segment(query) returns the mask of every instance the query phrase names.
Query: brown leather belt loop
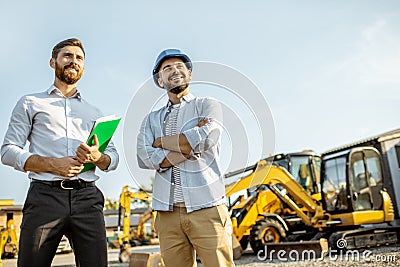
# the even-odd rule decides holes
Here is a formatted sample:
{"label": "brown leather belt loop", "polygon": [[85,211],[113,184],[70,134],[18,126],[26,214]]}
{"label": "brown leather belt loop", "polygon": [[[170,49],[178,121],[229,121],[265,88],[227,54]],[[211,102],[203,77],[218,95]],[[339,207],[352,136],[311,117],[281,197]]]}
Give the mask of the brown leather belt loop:
{"label": "brown leather belt loop", "polygon": [[172,205],[175,207],[185,208],[186,207],[184,202],[177,202]]}

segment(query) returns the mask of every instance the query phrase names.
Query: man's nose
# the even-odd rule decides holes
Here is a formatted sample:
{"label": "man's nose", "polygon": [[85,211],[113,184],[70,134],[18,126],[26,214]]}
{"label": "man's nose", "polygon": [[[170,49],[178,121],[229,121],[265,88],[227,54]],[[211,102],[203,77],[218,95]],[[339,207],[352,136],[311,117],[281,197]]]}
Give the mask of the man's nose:
{"label": "man's nose", "polygon": [[71,62],[77,64],[78,64],[78,59],[76,55],[73,55],[71,58]]}
{"label": "man's nose", "polygon": [[68,58],[69,63],[67,64],[81,65],[81,61],[79,55],[70,55]]}
{"label": "man's nose", "polygon": [[172,67],[173,69],[172,73],[173,71],[173,74],[178,73],[179,73],[179,69],[178,66],[174,66]]}

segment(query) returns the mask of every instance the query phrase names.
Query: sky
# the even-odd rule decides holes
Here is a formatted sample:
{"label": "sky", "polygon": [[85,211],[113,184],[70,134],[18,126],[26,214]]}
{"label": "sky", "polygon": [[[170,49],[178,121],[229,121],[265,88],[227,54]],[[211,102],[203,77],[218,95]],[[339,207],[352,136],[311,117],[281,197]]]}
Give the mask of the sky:
{"label": "sky", "polygon": [[[192,91],[199,95],[210,95],[221,99],[239,127],[227,119],[227,133],[221,155],[225,172],[244,167],[231,159],[240,155],[244,157],[243,165],[253,163],[270,153],[280,153],[311,149],[320,152],[394,129],[400,128],[400,3],[396,1],[361,0],[357,1],[207,1],[74,1],[0,1],[0,86],[1,90],[0,121],[0,136],[2,141],[7,128],[12,109],[19,98],[27,93],[45,91],[54,81],[54,73],[48,64],[53,46],[65,38],[76,37],[82,40],[86,49],[85,73],[78,86],[84,98],[102,109],[103,113],[121,115],[123,120],[113,139],[120,154],[120,165],[115,172],[99,173],[101,178],[97,183],[106,197],[117,200],[124,184],[136,188],[138,181],[150,181],[153,172],[139,170],[133,156],[140,118],[131,113],[144,114],[149,111],[153,100],[163,101],[162,91],[151,84],[151,71],[156,57],[164,48],[181,48],[195,61],[224,65],[226,70],[234,70],[238,76],[256,86],[256,91],[247,88],[219,90],[218,86],[192,85]],[[29,184],[26,173],[19,172],[8,166],[0,165],[0,199],[14,199],[16,204],[23,204]],[[243,131],[246,141],[244,147],[236,140],[235,131]],[[226,72],[207,67],[209,75],[224,76]],[[267,127],[268,135],[262,132]],[[247,120],[246,114],[253,114]]]}

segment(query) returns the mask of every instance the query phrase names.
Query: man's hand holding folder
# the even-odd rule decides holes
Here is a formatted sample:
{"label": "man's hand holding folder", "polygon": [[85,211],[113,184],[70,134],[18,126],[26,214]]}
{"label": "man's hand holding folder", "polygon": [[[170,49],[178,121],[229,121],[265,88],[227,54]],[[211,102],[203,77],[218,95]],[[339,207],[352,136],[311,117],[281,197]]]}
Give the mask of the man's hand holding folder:
{"label": "man's hand holding folder", "polygon": [[94,124],[90,134],[86,143],[81,143],[76,152],[77,160],[85,165],[82,172],[92,169],[96,166],[103,170],[107,169],[109,165],[111,160],[109,156],[103,153],[108,145],[113,135],[114,134],[121,119],[121,117],[110,116],[106,116],[98,119]]}
{"label": "man's hand holding folder", "polygon": [[92,146],[86,145],[88,144],[82,143],[78,148],[76,154],[77,160],[83,164],[89,163],[93,164],[97,166],[101,169],[106,169],[110,163],[110,157],[104,154],[99,151],[99,141],[96,134],[94,134],[93,139],[93,144]]}

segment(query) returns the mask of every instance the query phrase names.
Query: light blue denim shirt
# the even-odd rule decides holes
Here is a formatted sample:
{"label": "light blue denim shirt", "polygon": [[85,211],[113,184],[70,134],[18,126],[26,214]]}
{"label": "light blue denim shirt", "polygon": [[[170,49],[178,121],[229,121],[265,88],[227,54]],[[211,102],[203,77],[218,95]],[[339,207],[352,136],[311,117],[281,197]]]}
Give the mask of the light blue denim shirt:
{"label": "light blue denim shirt", "polygon": [[[1,159],[4,164],[11,166],[20,171],[25,171],[24,167],[27,159],[34,154],[47,157],[53,157],[58,158],[70,156],[75,156],[77,147],[83,142],[86,142],[95,120],[103,116],[100,110],[90,104],[82,98],[79,92],[67,99],[53,84],[49,89],[43,92],[23,96],[17,103],[12,113],[8,129],[5,135],[3,144],[1,148]],[[104,153],[110,156],[111,162],[107,171],[116,169],[120,158],[111,140]],[[58,180],[66,178],[50,173],[40,173],[30,172],[28,177],[32,179],[51,181]],[[71,178],[72,179],[80,178],[86,181],[94,181],[99,178],[95,173],[95,168]],[[24,149],[27,141],[29,141],[29,150]]]}
{"label": "light blue denim shirt", "polygon": [[[177,132],[184,134],[192,147],[191,158],[178,164],[180,171],[180,175],[184,200],[188,212],[225,203],[225,188],[219,164],[219,158],[222,128],[222,111],[220,103],[212,98],[195,97],[190,93],[182,98],[177,123]],[[153,190],[152,203],[153,209],[159,211],[171,211],[173,208],[173,189],[171,179],[171,174],[172,168],[160,168],[161,163],[169,152],[168,150],[152,147],[153,142],[158,138],[164,136],[163,132],[165,115],[168,109],[169,104],[160,109],[152,112],[145,118],[140,129],[137,140],[137,156],[139,167],[147,169],[152,169],[156,170]],[[205,118],[209,118],[210,122],[201,127],[196,126],[200,120]]]}

